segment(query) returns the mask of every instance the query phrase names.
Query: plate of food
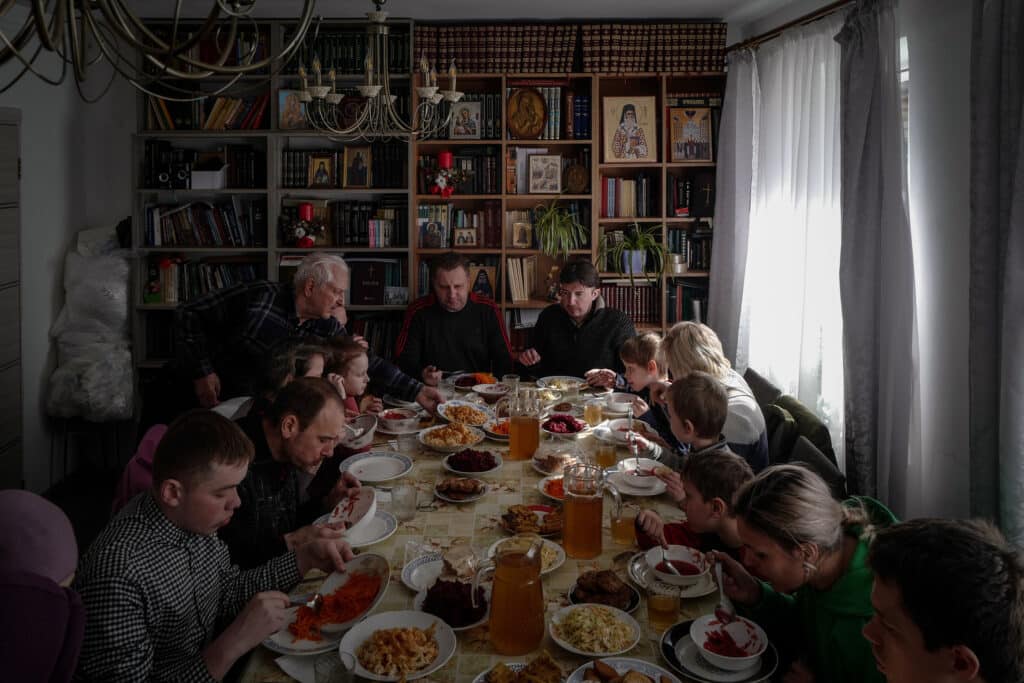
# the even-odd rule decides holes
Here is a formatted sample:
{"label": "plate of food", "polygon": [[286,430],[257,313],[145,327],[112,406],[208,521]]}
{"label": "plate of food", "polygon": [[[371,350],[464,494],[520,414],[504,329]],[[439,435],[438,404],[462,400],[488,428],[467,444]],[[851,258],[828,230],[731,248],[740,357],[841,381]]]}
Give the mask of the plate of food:
{"label": "plate of food", "polygon": [[537,487],[541,494],[550,499],[559,502],[563,502],[565,497],[563,479],[563,475],[549,475],[539,481]]}
{"label": "plate of food", "polygon": [[488,492],[488,485],[482,480],[470,477],[444,477],[435,484],[434,492],[436,497],[447,502],[459,504],[471,502],[478,500]]}
{"label": "plate of food", "polygon": [[512,662],[498,664],[490,669],[479,674],[473,679],[472,683],[562,683],[564,675],[561,668],[546,650],[528,663]]}
{"label": "plate of food", "polygon": [[390,578],[390,570],[386,558],[375,554],[368,553],[357,556],[347,563],[345,573],[334,572],[327,577],[318,591],[323,597],[318,609],[313,609],[304,604],[290,609],[291,621],[286,627],[268,637],[263,643],[268,649],[278,653],[303,655],[321,653],[335,649],[344,632],[375,608],[385,594]]}
{"label": "plate of food", "polygon": [[522,533],[536,533],[542,536],[552,536],[561,533],[562,527],[562,516],[560,511],[552,506],[544,505],[512,505],[502,516],[499,523],[503,530],[513,534]]}
{"label": "plate of food", "polygon": [[420,416],[419,411],[407,408],[387,408],[378,415],[378,431],[385,434],[396,435],[411,433],[419,430]]}
{"label": "plate of food", "polygon": [[551,452],[543,454],[537,453],[531,460],[533,469],[543,475],[561,475],[566,467],[577,462],[578,460],[577,456],[568,452]]}
{"label": "plate of food", "polygon": [[491,589],[490,585],[478,586],[475,607],[471,601],[472,583],[443,577],[438,579],[427,589],[419,592],[414,599],[413,608],[439,617],[456,632],[470,629],[481,625],[487,621],[489,614]]}
{"label": "plate of food", "polygon": [[636,610],[640,603],[640,595],[638,591],[620,578],[613,570],[588,570],[579,575],[576,582],[567,593],[570,604],[603,604],[630,613]]}
{"label": "plate of food", "polygon": [[610,683],[615,680],[624,683],[680,683],[679,679],[669,671],[655,664],[644,660],[632,658],[610,657],[589,662],[582,665],[570,674],[565,683]]}
{"label": "plate of food", "polygon": [[554,414],[547,418],[541,425],[542,431],[557,438],[574,438],[589,431],[589,427],[586,423],[570,414]]}
{"label": "plate of food", "polygon": [[[542,559],[542,565],[541,574],[546,575],[556,570],[564,564],[566,557],[564,550],[560,545],[548,539],[542,539],[543,543],[541,551]],[[493,558],[501,544],[511,539],[500,539],[490,546],[487,551],[488,558]]]}
{"label": "plate of food", "polygon": [[648,590],[656,586],[664,590],[678,590],[682,599],[690,599],[704,596],[719,590],[710,572],[698,582],[687,586],[672,585],[659,580],[650,566],[648,565],[645,552],[639,552],[632,557],[627,565],[627,574],[634,584],[643,589]]}
{"label": "plate of food", "polygon": [[401,574],[401,582],[413,592],[417,593],[429,587],[442,572],[444,563],[442,554],[438,552],[433,552],[418,556],[403,567]]}
{"label": "plate of food", "polygon": [[503,460],[499,454],[488,451],[482,451],[471,449],[466,449],[447,456],[441,461],[445,469],[456,474],[465,475],[484,475],[494,473],[502,467]]}
{"label": "plate of food", "polygon": [[[629,418],[617,418],[610,420],[606,420],[594,428],[594,437],[600,440],[618,444],[628,443],[631,430]],[[632,423],[632,433],[644,437],[651,435],[651,427],[638,418],[633,418]]]}
{"label": "plate of food", "polygon": [[736,671],[727,671],[713,665],[702,656],[689,633],[694,621],[683,621],[672,626],[663,633],[658,647],[664,659],[673,670],[688,678],[703,682],[722,683],[760,683],[771,680],[779,665],[779,657],[774,645],[769,642],[758,663],[746,670]]}
{"label": "plate of food", "polygon": [[585,656],[607,657],[627,652],[639,642],[641,631],[639,624],[628,614],[620,610],[603,605],[588,604],[566,606],[554,613],[549,623],[549,632],[553,640],[560,646],[570,652]]}
{"label": "plate of food", "polygon": [[493,440],[502,441],[509,441],[510,420],[506,418],[497,418],[485,423],[482,428],[487,437]]}
{"label": "plate of food", "polygon": [[349,471],[362,482],[371,483],[386,482],[403,476],[413,469],[413,461],[407,456],[386,451],[370,451],[351,456],[342,462],[339,468],[341,472]]}
{"label": "plate of food", "polygon": [[340,650],[354,653],[356,658],[356,675],[374,681],[395,682],[402,678],[412,680],[424,677],[443,667],[454,654],[457,643],[456,636],[450,627],[437,617],[420,611],[407,610],[380,613],[367,618],[348,631],[340,642]]}
{"label": "plate of food", "polygon": [[451,400],[438,405],[437,412],[444,419],[450,423],[460,423],[468,426],[479,427],[490,421],[496,419],[494,414],[490,409],[483,405],[461,400]]}
{"label": "plate of food", "polygon": [[[388,538],[396,532],[398,527],[398,520],[389,512],[377,509],[368,523],[357,530],[349,530],[344,538],[353,549],[373,545]],[[329,521],[331,513],[322,516],[314,521],[314,525],[326,525]]]}
{"label": "plate of food", "polygon": [[571,376],[548,376],[540,378],[536,382],[537,386],[544,389],[552,389],[558,391],[564,391],[575,388],[580,390],[587,386],[586,380],[582,378]]}
{"label": "plate of food", "polygon": [[441,452],[454,453],[479,444],[484,438],[484,434],[477,429],[458,423],[450,423],[429,428],[421,431],[418,438],[421,444],[428,448]]}

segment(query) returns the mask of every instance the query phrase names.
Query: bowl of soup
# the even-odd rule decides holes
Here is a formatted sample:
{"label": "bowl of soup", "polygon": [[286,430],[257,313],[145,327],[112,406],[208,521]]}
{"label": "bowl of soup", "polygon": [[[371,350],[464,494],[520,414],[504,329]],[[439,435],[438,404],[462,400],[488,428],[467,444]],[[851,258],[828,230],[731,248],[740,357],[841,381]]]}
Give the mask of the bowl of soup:
{"label": "bowl of soup", "polygon": [[[704,580],[708,575],[711,568],[710,564],[699,551],[684,545],[670,545],[664,551],[664,557],[660,546],[656,546],[648,550],[645,555],[646,560],[657,579],[665,583],[680,586],[689,586]],[[673,574],[666,564],[670,562],[680,575]]]}

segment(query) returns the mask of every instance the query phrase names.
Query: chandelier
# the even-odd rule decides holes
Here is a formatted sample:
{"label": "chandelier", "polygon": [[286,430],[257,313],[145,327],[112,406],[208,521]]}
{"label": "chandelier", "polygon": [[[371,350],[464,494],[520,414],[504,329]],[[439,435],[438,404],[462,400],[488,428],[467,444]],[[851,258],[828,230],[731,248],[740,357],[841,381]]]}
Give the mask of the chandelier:
{"label": "chandelier", "polygon": [[448,69],[448,90],[438,89],[436,69],[422,55],[419,62],[421,85],[416,88],[418,102],[408,122],[404,120],[395,107],[398,96],[392,92],[389,69],[389,28],[386,23],[388,13],[380,10],[387,0],[372,0],[377,10],[367,12],[367,50],[363,64],[363,83],[355,88],[362,103],[358,115],[345,119],[339,106],[346,95],[338,91],[336,70],[332,67],[324,75],[324,66],[317,55],[311,61],[312,74],[301,64],[298,71],[302,87],[298,93],[299,100],[305,103],[305,116],[310,125],[329,138],[343,141],[364,140],[387,140],[395,138],[432,137],[448,127],[453,115],[453,104],[461,100],[464,94],[456,90],[456,68],[453,58]]}
{"label": "chandelier", "polygon": [[[120,0],[29,0],[30,6],[20,28],[12,38],[0,29],[0,69],[12,63],[15,73],[0,89],[3,93],[29,72],[53,86],[63,83],[70,69],[80,96],[86,101],[96,101],[105,94],[119,74],[139,90],[168,100],[189,101],[220,94],[236,83],[242,76],[256,74],[269,76],[270,72],[279,70],[302,43],[312,21],[316,0],[306,0],[294,34],[278,55],[258,58],[258,41],[253,40],[249,51],[236,57],[237,64],[227,65],[229,56],[235,57],[236,38],[249,27],[256,36],[257,26],[252,14],[257,0],[212,0],[210,9],[202,20],[185,20],[180,17],[180,0],[175,1],[173,19],[158,32],[148,26]],[[106,61],[111,70],[109,79],[97,97],[86,96],[82,88],[89,68]],[[55,54],[61,63],[59,75],[48,75],[39,68],[39,56],[45,53]],[[211,61],[197,58],[194,48],[205,43],[213,44],[218,57]],[[227,76],[229,80],[215,89],[200,90],[199,83],[211,76]],[[0,21],[18,4],[11,0],[4,0],[0,5]]]}

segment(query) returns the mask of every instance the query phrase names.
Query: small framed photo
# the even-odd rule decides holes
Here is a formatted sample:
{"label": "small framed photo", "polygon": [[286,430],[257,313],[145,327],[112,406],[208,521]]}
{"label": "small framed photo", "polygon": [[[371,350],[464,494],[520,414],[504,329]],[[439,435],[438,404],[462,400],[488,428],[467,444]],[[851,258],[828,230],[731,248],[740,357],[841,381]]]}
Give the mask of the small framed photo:
{"label": "small framed photo", "polygon": [[314,155],[310,156],[309,160],[307,186],[311,188],[332,188],[336,186],[335,180],[334,161],[333,157],[329,155]]}
{"label": "small framed photo", "polygon": [[532,225],[527,222],[513,222],[512,239],[512,246],[518,248],[532,248]]}
{"label": "small framed photo", "polygon": [[344,165],[343,188],[370,188],[372,175],[372,166],[370,146],[345,146],[344,151]]}
{"label": "small framed photo", "polygon": [[702,161],[713,162],[711,109],[704,107],[674,107],[668,109],[670,144],[670,162]]}
{"label": "small framed photo", "polygon": [[561,155],[531,155],[529,159],[529,184],[528,189],[529,193],[557,194],[561,192]]}
{"label": "small framed photo", "polygon": [[496,267],[492,266],[487,266],[471,265],[470,270],[472,285],[472,292],[481,296],[484,296],[493,300],[497,289],[496,271]]}
{"label": "small framed photo", "polygon": [[299,91],[281,89],[279,93],[278,109],[279,129],[284,130],[299,130],[308,128],[305,113],[306,104],[299,100]]}
{"label": "small framed photo", "polygon": [[452,106],[454,110],[450,127],[450,139],[481,139],[481,102],[460,102]]}
{"label": "small framed photo", "polygon": [[617,163],[652,162],[657,161],[658,142],[657,111],[653,95],[644,97],[606,97],[602,99],[603,131],[603,150],[605,163]]}
{"label": "small framed photo", "polygon": [[454,246],[459,247],[475,247],[477,244],[477,232],[476,228],[454,228]]}

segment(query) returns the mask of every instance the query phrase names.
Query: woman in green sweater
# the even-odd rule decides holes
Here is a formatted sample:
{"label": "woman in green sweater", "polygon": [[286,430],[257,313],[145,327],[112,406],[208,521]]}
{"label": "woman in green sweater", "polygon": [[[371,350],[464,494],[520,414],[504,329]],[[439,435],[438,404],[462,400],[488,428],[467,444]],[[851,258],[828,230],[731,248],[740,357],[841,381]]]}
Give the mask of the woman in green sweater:
{"label": "woman in green sweater", "polygon": [[860,632],[873,615],[870,597],[874,577],[866,563],[872,528],[895,523],[895,516],[880,503],[870,498],[854,498],[841,503],[832,498],[825,482],[807,469],[792,464],[769,467],[738,491],[733,505],[743,549],[743,565],[723,553],[715,553],[716,560],[723,564],[725,593],[795,658],[782,680],[786,683],[855,683],[885,681],[876,668],[870,646]]}

